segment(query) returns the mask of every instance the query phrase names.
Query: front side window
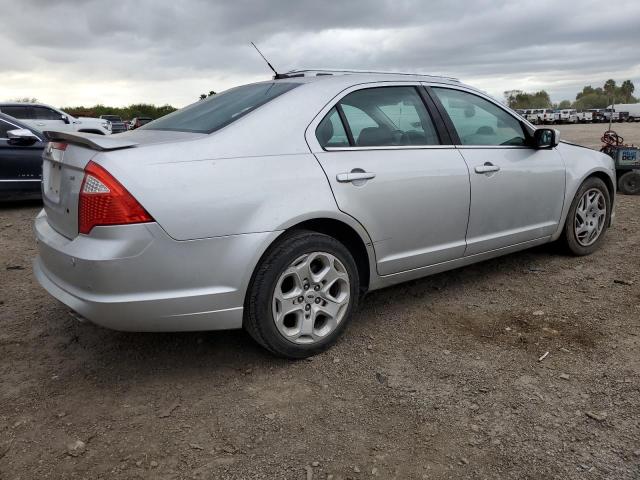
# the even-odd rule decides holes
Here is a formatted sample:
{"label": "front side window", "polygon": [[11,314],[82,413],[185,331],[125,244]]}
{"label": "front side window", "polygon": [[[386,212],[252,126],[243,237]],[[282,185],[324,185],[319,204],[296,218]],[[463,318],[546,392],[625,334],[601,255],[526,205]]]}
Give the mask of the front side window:
{"label": "front side window", "polygon": [[433,90],[442,103],[458,134],[462,145],[516,146],[526,145],[526,135],[519,121],[504,110],[491,102],[471,93],[445,88],[434,87]]}
{"label": "front side window", "polygon": [[149,123],[141,128],[152,130],[166,130],[201,133],[211,133],[228,125],[270,101],[300,85],[295,83],[269,82],[242,86],[231,89],[219,94],[214,95]]}
{"label": "front side window", "polygon": [[[361,147],[427,145],[436,145],[440,143],[433,123],[416,88],[412,86],[377,87],[358,90],[349,94],[339,101],[339,106],[342,110],[351,135],[352,142],[350,146]],[[319,127],[327,120],[326,116]]]}
{"label": "front side window", "polygon": [[44,107],[33,107],[34,115],[35,120],[61,120],[61,114],[51,109]]}

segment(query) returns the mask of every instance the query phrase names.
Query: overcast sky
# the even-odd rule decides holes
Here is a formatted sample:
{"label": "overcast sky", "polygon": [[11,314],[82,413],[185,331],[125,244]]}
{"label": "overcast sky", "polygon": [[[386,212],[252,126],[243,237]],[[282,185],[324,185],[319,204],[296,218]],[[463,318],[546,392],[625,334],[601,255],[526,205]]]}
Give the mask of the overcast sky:
{"label": "overcast sky", "polygon": [[500,98],[505,89],[547,89],[554,100],[573,99],[584,84],[600,85],[608,78],[633,80],[640,92],[640,1],[540,0],[476,1],[348,0],[337,2],[326,0],[231,0],[0,0],[0,101],[27,96],[57,106],[105,104],[120,105],[142,102],[183,106],[196,100],[200,93],[269,78],[270,72],[248,43],[254,40],[278,70],[311,67],[410,71],[455,76]]}

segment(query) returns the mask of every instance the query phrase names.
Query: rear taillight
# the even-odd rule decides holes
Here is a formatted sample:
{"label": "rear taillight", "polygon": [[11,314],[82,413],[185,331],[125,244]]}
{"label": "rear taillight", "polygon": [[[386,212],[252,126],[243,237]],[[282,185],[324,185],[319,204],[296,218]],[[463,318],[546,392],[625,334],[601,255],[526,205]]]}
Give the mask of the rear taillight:
{"label": "rear taillight", "polygon": [[88,235],[94,226],[106,225],[118,225],[140,223],[153,221],[153,219],[131,194],[108,172],[96,163],[90,161],[85,168],[85,174],[79,196],[78,228],[80,233]]}

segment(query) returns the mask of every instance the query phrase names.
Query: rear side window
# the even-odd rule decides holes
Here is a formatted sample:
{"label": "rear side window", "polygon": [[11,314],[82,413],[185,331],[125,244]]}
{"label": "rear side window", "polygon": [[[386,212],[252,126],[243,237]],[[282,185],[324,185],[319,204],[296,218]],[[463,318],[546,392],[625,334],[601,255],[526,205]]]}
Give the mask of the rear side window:
{"label": "rear side window", "polygon": [[526,145],[526,136],[520,122],[501,108],[491,102],[471,93],[451,89],[434,87],[433,90],[442,103],[456,130],[462,145],[518,146]]}
{"label": "rear side window", "polygon": [[421,97],[414,86],[399,86],[370,88],[356,91],[349,94],[340,101],[355,145],[359,147],[378,146],[437,145],[439,141],[435,127]]}
{"label": "rear side window", "polygon": [[295,83],[281,83],[272,82],[241,86],[207,98],[149,123],[141,128],[152,130],[165,130],[204,133],[211,133],[228,125],[277,97],[300,85]]}
{"label": "rear side window", "polygon": [[0,107],[0,111],[15,118],[20,119],[33,119],[32,107],[22,106],[6,106],[4,107]]}
{"label": "rear side window", "polygon": [[320,123],[316,130],[316,136],[319,142],[322,147],[349,147],[349,141],[345,130],[336,108],[334,106]]}

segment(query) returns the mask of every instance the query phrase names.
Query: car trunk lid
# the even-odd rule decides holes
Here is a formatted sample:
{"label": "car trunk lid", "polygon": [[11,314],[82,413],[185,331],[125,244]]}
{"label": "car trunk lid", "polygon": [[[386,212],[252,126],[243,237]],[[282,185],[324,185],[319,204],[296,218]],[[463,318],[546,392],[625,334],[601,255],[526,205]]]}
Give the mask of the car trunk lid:
{"label": "car trunk lid", "polygon": [[78,235],[78,213],[79,197],[85,173],[85,167],[92,160],[99,162],[112,152],[119,150],[144,147],[148,145],[194,139],[205,135],[191,133],[164,131],[139,131],[120,134],[116,137],[82,133],[47,131],[45,135],[49,141],[43,153],[43,166],[42,189],[44,207],[50,226],[66,238],[73,239]]}

